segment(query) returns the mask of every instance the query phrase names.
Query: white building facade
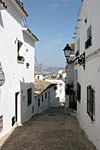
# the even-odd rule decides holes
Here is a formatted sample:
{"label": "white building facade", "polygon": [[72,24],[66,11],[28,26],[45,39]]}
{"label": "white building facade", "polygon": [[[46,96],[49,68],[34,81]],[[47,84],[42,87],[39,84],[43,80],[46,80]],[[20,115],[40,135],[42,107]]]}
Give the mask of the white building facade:
{"label": "white building facade", "polygon": [[97,1],[91,0],[83,0],[78,19],[77,24],[76,30],[75,45],[75,51],[76,57],[84,53],[85,51],[85,67],[81,65],[78,65],[76,61],[75,64],[75,69],[74,67],[75,73],[75,88],[77,83],[77,100],[78,98],[77,107],[77,113],[78,119],[82,127],[85,131],[87,134],[89,138],[94,144],[97,148],[99,150],[100,148],[100,89],[100,62],[100,40],[99,42],[100,36],[100,21],[98,16],[100,15],[100,0],[95,0]]}
{"label": "white building facade", "polygon": [[45,111],[49,108],[51,107],[55,107],[55,105],[52,105],[52,100],[54,102],[55,101],[56,103],[56,94],[54,88],[56,86],[53,85],[44,90],[41,94],[35,95],[35,99],[34,112],[35,114],[44,112]]}
{"label": "white building facade", "polygon": [[63,80],[57,79],[44,79],[47,81],[58,85],[55,86],[56,99],[54,98],[55,99],[52,98],[50,103],[51,105],[51,107],[56,107],[63,106],[65,103],[65,82]]}
{"label": "white building facade", "polygon": [[23,20],[24,17],[28,16],[23,6],[19,1],[15,0],[3,0],[3,2],[0,2],[0,39],[1,43],[0,46],[0,64],[1,62],[0,71],[0,80],[4,84],[0,84],[0,137],[7,133],[8,132],[16,125],[20,125],[31,117],[33,113],[32,108],[34,104],[33,86],[34,62],[34,47],[35,41],[39,40],[33,35],[31,31],[25,27],[23,28],[22,24]]}
{"label": "white building facade", "polygon": [[34,93],[35,97],[34,110],[34,114],[41,113],[51,107],[55,107],[55,104],[58,103],[58,99],[56,97],[56,93],[55,89],[56,85],[55,83],[51,83],[44,80],[40,80],[36,79],[35,82]]}
{"label": "white building facade", "polygon": [[34,78],[39,80],[43,80],[44,78],[44,76],[42,72],[43,71],[35,70],[34,74]]}

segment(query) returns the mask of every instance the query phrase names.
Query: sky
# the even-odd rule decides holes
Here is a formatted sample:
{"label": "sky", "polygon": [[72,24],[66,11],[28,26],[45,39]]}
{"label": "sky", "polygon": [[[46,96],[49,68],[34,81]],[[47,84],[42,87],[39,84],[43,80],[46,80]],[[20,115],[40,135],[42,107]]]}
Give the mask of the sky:
{"label": "sky", "polygon": [[35,56],[37,59],[39,64],[41,64],[44,66],[48,66],[65,67],[66,63],[65,57],[64,56],[63,49],[67,43],[70,43],[74,41],[74,40],[72,37],[74,36],[73,32],[74,33],[77,17],[81,3],[81,0],[23,0],[24,6],[27,11],[29,15],[29,16],[27,19],[28,26],[35,35],[39,38],[39,42],[36,42],[35,49]]}

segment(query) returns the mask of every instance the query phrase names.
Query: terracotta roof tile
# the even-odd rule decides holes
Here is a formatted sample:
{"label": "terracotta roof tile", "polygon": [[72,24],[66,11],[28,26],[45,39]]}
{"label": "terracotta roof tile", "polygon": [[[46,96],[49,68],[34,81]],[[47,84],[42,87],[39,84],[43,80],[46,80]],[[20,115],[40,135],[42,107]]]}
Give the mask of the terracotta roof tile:
{"label": "terracotta roof tile", "polygon": [[34,92],[34,94],[39,95],[48,88],[52,86],[57,85],[43,80],[41,80],[35,79]]}

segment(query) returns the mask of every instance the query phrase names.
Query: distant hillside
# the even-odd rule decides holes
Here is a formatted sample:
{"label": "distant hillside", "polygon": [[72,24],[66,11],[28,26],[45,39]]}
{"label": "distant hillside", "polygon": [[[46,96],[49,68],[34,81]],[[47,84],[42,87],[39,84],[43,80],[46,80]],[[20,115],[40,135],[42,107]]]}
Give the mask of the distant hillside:
{"label": "distant hillside", "polygon": [[65,68],[61,67],[44,67],[46,68],[42,68],[42,70],[47,72],[54,73],[60,70],[63,70]]}
{"label": "distant hillside", "polygon": [[43,71],[47,73],[55,73],[60,70],[61,70],[65,69],[63,67],[59,67],[49,66],[45,66],[39,67],[35,66],[35,70],[39,70]]}

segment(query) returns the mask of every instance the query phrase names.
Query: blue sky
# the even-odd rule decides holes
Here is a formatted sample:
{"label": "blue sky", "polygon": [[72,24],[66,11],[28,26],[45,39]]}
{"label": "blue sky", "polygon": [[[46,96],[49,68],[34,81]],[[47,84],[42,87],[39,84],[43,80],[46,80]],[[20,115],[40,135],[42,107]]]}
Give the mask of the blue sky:
{"label": "blue sky", "polygon": [[43,66],[50,66],[65,67],[66,62],[64,57],[63,50],[62,50],[66,44],[71,42],[73,41],[72,37],[75,35],[73,35],[77,17],[77,13],[78,14],[81,2],[81,0],[23,0],[24,5],[29,15],[28,20],[27,18],[28,25],[29,27],[36,36],[38,36],[39,40],[36,44],[35,54],[37,59],[40,64],[43,64]]}

